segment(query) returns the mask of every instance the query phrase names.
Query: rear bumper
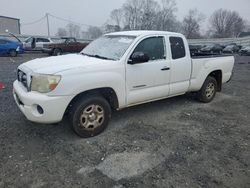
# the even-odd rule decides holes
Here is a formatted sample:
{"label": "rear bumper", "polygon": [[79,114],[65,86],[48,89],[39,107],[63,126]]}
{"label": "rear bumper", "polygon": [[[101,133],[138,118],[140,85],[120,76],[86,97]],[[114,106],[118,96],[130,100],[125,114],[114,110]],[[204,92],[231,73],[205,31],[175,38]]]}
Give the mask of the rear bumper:
{"label": "rear bumper", "polygon": [[[49,124],[52,123],[56,123],[61,121],[64,115],[66,109],[73,97],[69,96],[57,96],[55,97],[49,96],[35,92],[29,92],[25,91],[22,85],[17,81],[15,81],[13,85],[13,95],[17,105],[21,111],[25,116],[27,119],[33,122]],[[38,106],[42,107],[43,113],[39,113]]]}

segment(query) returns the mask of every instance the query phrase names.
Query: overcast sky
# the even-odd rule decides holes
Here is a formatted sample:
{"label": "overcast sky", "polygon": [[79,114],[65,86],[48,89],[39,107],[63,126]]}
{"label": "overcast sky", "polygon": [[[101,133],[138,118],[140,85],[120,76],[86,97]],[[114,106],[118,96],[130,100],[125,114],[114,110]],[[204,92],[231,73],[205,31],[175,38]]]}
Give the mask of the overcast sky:
{"label": "overcast sky", "polygon": [[[57,0],[12,0],[0,0],[0,15],[19,18],[22,24],[29,23],[39,19],[47,12],[57,16],[61,17],[80,23],[99,26],[103,25],[108,19],[111,11],[116,8],[120,8],[126,0]],[[179,19],[182,19],[189,9],[196,8],[208,17],[212,14],[214,10],[221,8],[229,9],[238,11],[245,19],[250,20],[250,0],[176,0],[178,9],[178,11],[176,14]],[[45,19],[37,24],[29,25],[22,25],[21,30],[22,34],[29,34],[46,35],[47,33],[46,24]],[[53,36],[59,27],[63,27],[68,23],[51,18],[50,23]],[[82,30],[86,30],[86,27],[82,26]],[[156,0],[160,2],[162,0]]]}

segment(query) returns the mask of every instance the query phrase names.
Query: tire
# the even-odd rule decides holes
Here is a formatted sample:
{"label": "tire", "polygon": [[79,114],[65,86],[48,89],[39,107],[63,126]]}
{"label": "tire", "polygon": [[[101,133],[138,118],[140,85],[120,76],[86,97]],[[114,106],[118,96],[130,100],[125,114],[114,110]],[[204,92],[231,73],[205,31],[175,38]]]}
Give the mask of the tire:
{"label": "tire", "polygon": [[48,55],[51,56],[53,55],[53,52],[49,52]]}
{"label": "tire", "polygon": [[17,54],[16,50],[10,50],[9,53],[11,57],[16,57],[17,55]]}
{"label": "tire", "polygon": [[111,108],[109,104],[106,99],[105,100],[102,96],[96,95],[85,95],[85,96],[76,101],[73,105],[69,112],[69,116],[72,127],[75,133],[79,136],[83,138],[87,138],[96,136],[101,133],[105,130],[108,124],[111,117]]}
{"label": "tire", "polygon": [[56,56],[62,55],[62,50],[58,48],[57,48],[53,50],[53,55]]}
{"label": "tire", "polygon": [[214,98],[216,94],[217,90],[217,84],[218,86],[216,79],[214,77],[208,76],[205,81],[201,89],[197,94],[198,94],[198,100],[202,102],[207,103],[211,102]]}

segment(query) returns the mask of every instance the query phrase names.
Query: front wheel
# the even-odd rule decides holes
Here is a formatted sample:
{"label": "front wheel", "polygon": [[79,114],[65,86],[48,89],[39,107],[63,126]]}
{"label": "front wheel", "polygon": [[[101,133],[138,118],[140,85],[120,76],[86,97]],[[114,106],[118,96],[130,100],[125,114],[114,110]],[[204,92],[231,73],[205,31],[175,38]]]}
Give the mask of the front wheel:
{"label": "front wheel", "polygon": [[17,55],[17,51],[15,50],[10,50],[9,54],[10,54],[11,57],[16,57]]}
{"label": "front wheel", "polygon": [[53,55],[56,56],[62,55],[62,50],[57,48],[53,50]]}
{"label": "front wheel", "polygon": [[211,102],[214,98],[216,94],[217,90],[217,82],[215,78],[210,76],[208,76],[203,85],[201,89],[198,93],[198,97],[199,101],[206,103],[207,103]]}
{"label": "front wheel", "polygon": [[109,104],[106,99],[105,99],[101,96],[93,96],[87,95],[85,96],[74,103],[70,111],[70,120],[72,124],[72,127],[76,134],[84,138],[92,137],[97,135],[104,131],[107,126],[109,121],[111,117],[111,109]]}

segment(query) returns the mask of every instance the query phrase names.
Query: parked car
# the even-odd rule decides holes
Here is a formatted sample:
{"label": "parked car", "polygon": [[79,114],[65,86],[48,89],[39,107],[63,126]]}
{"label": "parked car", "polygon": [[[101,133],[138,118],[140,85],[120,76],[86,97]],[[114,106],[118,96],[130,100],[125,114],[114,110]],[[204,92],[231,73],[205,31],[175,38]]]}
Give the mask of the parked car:
{"label": "parked car", "polygon": [[192,57],[193,56],[197,55],[201,52],[199,51],[205,46],[199,45],[189,45],[189,49]]}
{"label": "parked car", "polygon": [[88,45],[88,43],[84,43],[78,42],[75,38],[71,37],[65,37],[61,39],[63,40],[63,42],[50,44],[44,45],[43,51],[44,53],[48,53],[50,55],[59,56],[57,55],[62,55],[64,53],[78,53],[84,48]]}
{"label": "parked car", "polygon": [[47,44],[52,44],[53,42],[50,38],[42,37],[30,37],[26,39],[23,43],[24,49],[27,51],[42,51],[44,45]]}
{"label": "parked car", "polygon": [[15,41],[3,38],[0,38],[0,55],[8,55],[12,57],[18,56],[17,55],[17,54],[21,54],[25,51],[23,51],[23,47],[22,43]]}
{"label": "parked car", "polygon": [[211,44],[209,45],[208,45],[204,47],[200,50],[202,53],[209,54],[221,54],[223,49],[223,48],[224,47],[219,44]]}
{"label": "parked car", "polygon": [[250,55],[250,46],[245,46],[247,47],[243,47],[239,52],[239,55]]}
{"label": "parked car", "polygon": [[191,58],[187,40],[182,34],[160,31],[127,31],[107,34],[89,44],[80,54],[70,54],[62,56],[37,59],[27,62],[19,66],[17,71],[18,75],[13,87],[14,98],[18,106],[27,119],[34,122],[47,123],[55,123],[61,121],[64,115],[68,113],[73,130],[81,137],[89,137],[94,136],[102,132],[107,126],[111,116],[111,109],[116,110],[123,109],[127,107],[184,94],[188,92],[197,92],[198,99],[205,103],[211,102],[215,96],[217,92],[221,91],[223,83],[227,82],[231,79],[234,62],[234,56],[216,57]]}
{"label": "parked car", "polygon": [[233,54],[234,53],[238,53],[240,49],[240,46],[239,46],[235,44],[232,44],[227,46],[223,49],[222,53],[223,52],[224,53],[229,53]]}

